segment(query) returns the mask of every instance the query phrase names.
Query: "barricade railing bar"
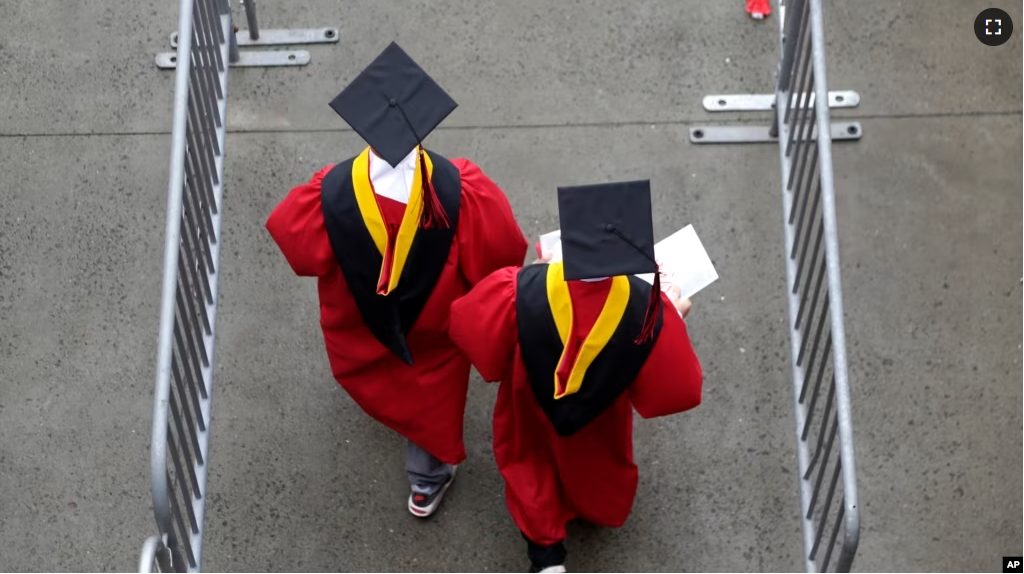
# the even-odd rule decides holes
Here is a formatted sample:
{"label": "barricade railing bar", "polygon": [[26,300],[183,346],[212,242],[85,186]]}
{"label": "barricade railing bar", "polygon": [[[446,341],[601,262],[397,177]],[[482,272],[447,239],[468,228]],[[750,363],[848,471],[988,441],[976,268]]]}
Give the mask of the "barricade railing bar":
{"label": "barricade railing bar", "polygon": [[[828,101],[821,0],[791,0],[784,26],[784,54],[780,68],[775,128],[778,133],[783,189],[789,322],[792,351],[801,508],[805,554],[805,570],[849,572],[859,541],[859,519],[842,299],[831,144]],[[848,126],[845,131],[856,130],[860,134],[859,126]]]}
{"label": "barricade railing bar", "polygon": [[860,102],[856,92],[828,92],[827,83],[822,0],[787,0],[779,5],[781,50],[775,95],[765,96],[707,96],[703,105],[721,109],[773,110],[771,125],[762,126],[715,126],[691,128],[692,143],[778,142],[783,202],[788,322],[790,335],[804,567],[807,572],[849,572],[859,543],[859,519],[849,384],[844,327],[831,143],[836,139],[859,139],[862,131],[858,122],[831,123],[830,107],[850,107]]}
{"label": "barricade railing bar", "polygon": [[197,572],[201,569],[214,369],[214,358],[226,128],[226,103],[231,20],[228,0],[183,0],[180,8],[174,105],[164,261],[151,450],[151,489],[159,537],[147,539],[140,561],[140,569],[156,567],[159,571]]}

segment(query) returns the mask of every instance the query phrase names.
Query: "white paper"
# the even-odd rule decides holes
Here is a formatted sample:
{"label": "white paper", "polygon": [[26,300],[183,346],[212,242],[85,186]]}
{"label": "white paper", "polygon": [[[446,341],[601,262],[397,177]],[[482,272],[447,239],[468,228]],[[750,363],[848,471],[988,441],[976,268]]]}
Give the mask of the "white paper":
{"label": "white paper", "polygon": [[560,262],[562,258],[562,252],[560,238],[560,229],[540,236],[540,243],[541,255],[545,258],[551,255],[550,263]]}
{"label": "white paper", "polygon": [[[655,258],[660,266],[662,275],[661,280],[662,290],[667,291],[672,287],[679,287],[681,298],[689,298],[708,286],[719,278],[714,266],[696,233],[692,225],[688,225],[655,245]],[[551,262],[561,261],[562,255],[560,237],[560,229],[540,236],[542,255],[552,255]],[[636,276],[652,284],[653,274],[641,274]]]}
{"label": "white paper", "polygon": [[[662,276],[661,280],[662,290],[667,291],[672,287],[679,287],[681,298],[689,298],[720,278],[692,225],[687,226],[655,245],[655,258],[661,267]],[[653,283],[653,274],[637,275],[649,283]]]}

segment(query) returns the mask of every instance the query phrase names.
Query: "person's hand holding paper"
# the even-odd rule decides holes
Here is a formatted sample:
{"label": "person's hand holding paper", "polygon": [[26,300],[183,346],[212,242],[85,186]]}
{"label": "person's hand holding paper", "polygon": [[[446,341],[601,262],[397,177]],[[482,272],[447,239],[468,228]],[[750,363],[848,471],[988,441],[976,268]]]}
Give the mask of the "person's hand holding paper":
{"label": "person's hand holding paper", "polygon": [[676,285],[668,289],[669,298],[673,303],[679,315],[684,319],[687,317],[692,307],[692,303],[690,299],[680,297],[680,289]]}

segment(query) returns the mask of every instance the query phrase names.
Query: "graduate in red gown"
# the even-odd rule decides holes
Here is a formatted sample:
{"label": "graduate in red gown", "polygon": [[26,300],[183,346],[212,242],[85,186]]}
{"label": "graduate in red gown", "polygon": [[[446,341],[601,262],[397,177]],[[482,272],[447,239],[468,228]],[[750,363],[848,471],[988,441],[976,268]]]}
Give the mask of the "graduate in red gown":
{"label": "graduate in red gown", "polygon": [[321,325],[333,376],[367,414],[407,438],[406,467],[410,480],[409,511],[418,518],[432,515],[454,478],[456,466],[466,458],[462,430],[471,364],[447,336],[450,304],[493,271],[506,266],[523,264],[528,248],[504,192],[469,159],[449,159],[423,148],[420,141],[457,107],[455,102],[394,42],[330,104],[370,145],[355,157],[318,171],[308,183],[295,187],[273,211],[265,226],[297,276],[318,277]]}
{"label": "graduate in red gown", "polygon": [[[621,527],[630,513],[638,483],[638,470],[633,459],[632,429],[634,408],[644,418],[660,417],[692,409],[701,402],[702,371],[687,334],[683,318],[690,302],[661,293],[654,256],[649,181],[559,188],[559,207],[564,262],[504,268],[492,274],[452,305],[450,335],[488,382],[501,381],[494,413],[494,453],[506,486],[506,503],[513,519],[527,541],[532,572],[564,572],[566,523],[577,518],[608,527]],[[654,286],[633,275],[655,272]]]}

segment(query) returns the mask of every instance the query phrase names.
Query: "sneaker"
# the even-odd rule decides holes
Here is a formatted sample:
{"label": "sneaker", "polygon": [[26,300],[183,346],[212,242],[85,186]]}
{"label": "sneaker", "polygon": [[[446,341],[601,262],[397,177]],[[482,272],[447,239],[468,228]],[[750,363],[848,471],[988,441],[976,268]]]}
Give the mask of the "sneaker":
{"label": "sneaker", "polygon": [[530,572],[541,573],[566,573],[567,571],[564,565],[555,565],[557,566],[552,566],[542,569],[536,569],[536,567],[531,567]]}
{"label": "sneaker", "polygon": [[436,510],[440,504],[446,492],[449,488],[454,480],[457,467],[453,466],[451,472],[449,479],[435,492],[431,494],[427,494],[414,491],[410,493],[408,501],[408,508],[411,514],[420,518],[426,518],[432,515]]}

